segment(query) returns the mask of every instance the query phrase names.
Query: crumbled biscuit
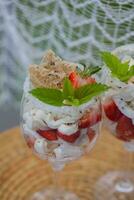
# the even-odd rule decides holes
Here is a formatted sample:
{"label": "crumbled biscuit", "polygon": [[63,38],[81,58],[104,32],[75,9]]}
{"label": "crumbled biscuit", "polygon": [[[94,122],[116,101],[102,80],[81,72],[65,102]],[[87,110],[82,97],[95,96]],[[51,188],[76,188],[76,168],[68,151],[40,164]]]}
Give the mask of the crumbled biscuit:
{"label": "crumbled biscuit", "polygon": [[70,73],[76,68],[76,64],[67,62],[68,61],[64,61],[58,57],[56,57],[54,52],[50,50],[49,50],[43,58],[40,65],[30,65],[29,70],[30,75],[30,79],[34,87],[39,87],[58,88],[62,88],[63,86],[63,81],[65,77],[69,76]]}
{"label": "crumbled biscuit", "polygon": [[41,63],[43,64],[44,63],[46,67],[48,66],[49,68],[49,65],[56,65],[54,64],[58,61],[62,61],[61,60],[58,56],[55,56],[55,54],[52,50],[48,50],[47,52],[43,57]]}

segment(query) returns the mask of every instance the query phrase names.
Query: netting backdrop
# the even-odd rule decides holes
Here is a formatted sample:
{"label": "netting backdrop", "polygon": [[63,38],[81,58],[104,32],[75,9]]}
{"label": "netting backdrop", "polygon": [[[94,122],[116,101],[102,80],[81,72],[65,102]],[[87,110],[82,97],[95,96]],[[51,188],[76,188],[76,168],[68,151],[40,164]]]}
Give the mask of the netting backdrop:
{"label": "netting backdrop", "polygon": [[22,84],[24,80],[27,68],[29,64],[35,62],[37,63],[46,49],[51,48],[59,55],[63,58],[69,59],[73,61],[89,63],[95,65],[99,63],[99,51],[104,50],[111,50],[118,46],[125,44],[134,42],[134,0],[59,0],[0,0],[0,103],[1,107],[5,102],[8,102],[15,106],[19,105],[22,92]]}

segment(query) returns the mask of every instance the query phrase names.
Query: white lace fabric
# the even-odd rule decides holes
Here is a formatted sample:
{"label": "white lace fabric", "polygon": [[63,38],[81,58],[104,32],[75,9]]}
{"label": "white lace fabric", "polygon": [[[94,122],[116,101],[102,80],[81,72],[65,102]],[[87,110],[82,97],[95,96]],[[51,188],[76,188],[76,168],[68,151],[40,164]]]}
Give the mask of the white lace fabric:
{"label": "white lace fabric", "polygon": [[29,64],[39,61],[45,50],[52,48],[60,56],[66,59],[77,62],[84,62],[87,64],[92,64],[96,65],[100,63],[99,58],[99,52],[103,50],[112,50],[117,47],[124,44],[133,43],[134,41],[134,5],[133,0],[70,0],[28,0],[30,1],[22,0],[0,0],[0,76],[0,106],[5,102],[11,102],[12,105],[18,105],[22,91],[22,85],[25,78],[27,68]]}

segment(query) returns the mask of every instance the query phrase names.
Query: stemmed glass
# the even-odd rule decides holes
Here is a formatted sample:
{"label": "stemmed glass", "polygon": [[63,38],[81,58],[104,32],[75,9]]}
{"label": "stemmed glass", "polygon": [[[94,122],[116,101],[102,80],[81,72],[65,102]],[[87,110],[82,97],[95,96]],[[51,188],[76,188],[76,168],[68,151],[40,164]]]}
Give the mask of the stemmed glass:
{"label": "stemmed glass", "polygon": [[[124,146],[124,150],[128,152],[128,155],[124,155],[125,159],[123,164],[126,165],[125,170],[109,172],[104,176],[100,178],[95,187],[95,199],[98,200],[118,200],[116,199],[123,200],[134,200],[134,172],[130,170],[130,165],[132,161],[132,152],[134,152],[134,86],[132,78],[130,83],[129,83],[120,88],[116,91],[113,92],[113,95],[108,93],[102,102],[103,106],[104,116],[104,124],[114,136],[122,141]],[[117,55],[123,60],[130,60],[131,64],[134,65],[134,44],[126,45],[118,48],[113,52]]]}
{"label": "stemmed glass", "polygon": [[[62,170],[66,164],[74,160],[78,159],[85,154],[91,150],[95,144],[100,132],[101,116],[101,106],[99,97],[95,97],[89,102],[76,107],[74,106],[63,106],[59,107],[46,104],[33,97],[29,92],[30,84],[28,78],[25,82],[24,90],[21,107],[21,126],[23,135],[27,144],[32,150],[35,155],[44,160],[48,160],[51,165],[54,172],[58,176],[58,172]],[[53,182],[56,184],[51,187],[46,188],[42,191],[36,192],[31,198],[31,200],[47,200],[51,199],[56,200],[78,200],[78,197],[74,193],[65,191],[61,188],[59,188],[57,183],[58,177],[55,177]],[[66,134],[63,134],[63,129]]]}

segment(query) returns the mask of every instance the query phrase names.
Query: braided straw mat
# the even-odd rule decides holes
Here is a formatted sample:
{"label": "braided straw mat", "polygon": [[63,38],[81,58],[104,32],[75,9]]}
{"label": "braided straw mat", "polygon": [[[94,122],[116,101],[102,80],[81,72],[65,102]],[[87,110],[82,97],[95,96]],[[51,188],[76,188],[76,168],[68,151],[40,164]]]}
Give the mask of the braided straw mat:
{"label": "braided straw mat", "polygon": [[[39,190],[43,189],[52,184],[52,179],[53,175],[52,170],[50,166],[47,161],[40,160],[32,154],[30,150],[26,145],[21,134],[19,128],[15,128],[7,131],[0,135],[0,200],[28,200],[32,193]],[[94,200],[94,194],[93,196],[95,182],[103,175],[107,172],[111,170],[118,170],[123,168],[123,164],[124,160],[127,156],[127,153],[123,150],[122,143],[111,135],[110,135],[106,129],[103,129],[100,138],[97,143],[93,150],[87,155],[82,158],[67,165],[64,169],[59,176],[60,185],[65,187],[65,189],[75,192],[81,200]],[[131,169],[134,170],[134,162],[131,163]]]}

